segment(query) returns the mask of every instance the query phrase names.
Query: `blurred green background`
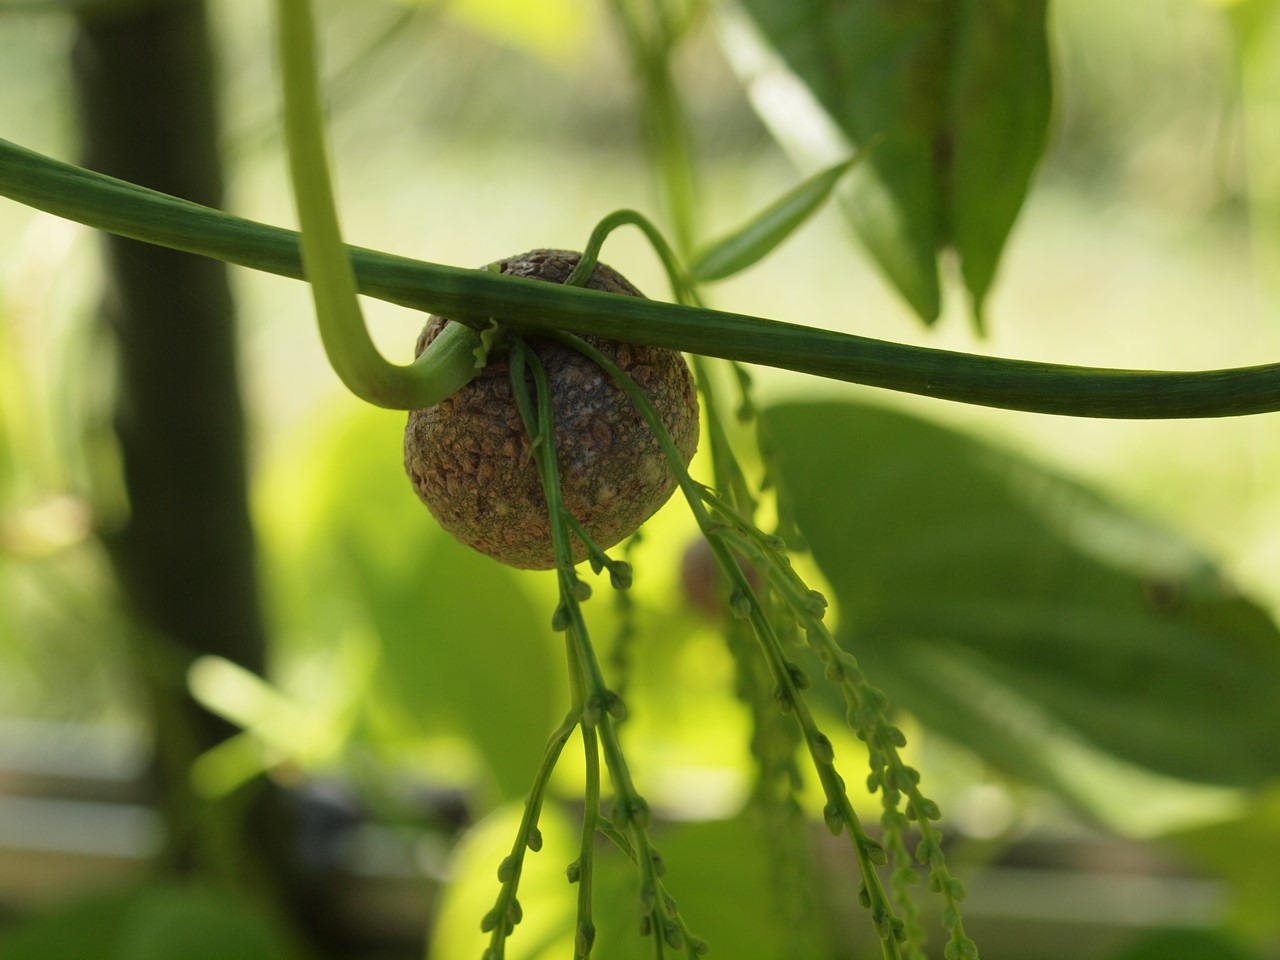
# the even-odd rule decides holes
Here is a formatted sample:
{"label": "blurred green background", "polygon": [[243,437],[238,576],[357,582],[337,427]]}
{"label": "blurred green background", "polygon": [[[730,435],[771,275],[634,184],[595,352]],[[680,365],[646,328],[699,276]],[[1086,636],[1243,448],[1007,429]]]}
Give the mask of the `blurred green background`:
{"label": "blurred green background", "polygon": [[[548,629],[555,588],[551,576],[509,571],[452,543],[417,502],[399,466],[403,415],[369,409],[344,393],[325,361],[302,284],[233,269],[249,435],[250,481],[269,625],[269,685],[220,658],[198,660],[186,678],[194,698],[245,731],[202,755],[186,776],[216,822],[235,825],[237,802],[266,778],[296,804],[296,856],[324,919],[295,941],[273,910],[213,875],[173,881],[149,860],[164,845],[149,757],[156,733],[131,651],[155,642],[129,615],[96,532],[128,512],[110,423],[111,345],[94,318],[102,274],[93,232],[4,201],[0,215],[0,958],[43,957],[420,956],[426,924],[436,927],[435,958],[480,956],[478,922],[496,892],[493,874],[547,735],[566,703],[559,638]],[[1086,365],[1163,369],[1244,366],[1280,358],[1270,200],[1280,177],[1277,88],[1264,25],[1279,23],[1269,2],[1064,0],[1050,9],[1057,100],[1052,141],[986,307],[989,337],[976,339],[957,295],[933,332],[925,331],[877,273],[833,208],[757,268],[710,291],[715,307],[905,342]],[[1153,704],[1154,740],[1195,737],[1166,725],[1182,703],[1206,740],[1158,765],[1123,733],[1113,742],[1085,721],[1115,707],[1117,728],[1134,729],[1123,682],[1052,730],[1003,745],[991,730],[1045,717],[967,713],[958,660],[923,646],[916,677],[903,644],[871,679],[938,706],[905,717],[913,758],[945,812],[954,869],[969,882],[968,925],[989,958],[1280,957],[1280,798],[1269,666],[1246,692],[1197,688],[1195,663]],[[368,1],[320,3],[339,201],[350,243],[470,267],[536,247],[580,248],[597,219],[619,206],[657,211],[655,180],[638,127],[635,86],[607,10],[586,0],[468,0],[418,6]],[[751,783],[747,712],[737,703],[719,623],[689,602],[680,573],[696,527],[676,504],[651,521],[632,556],[637,571],[626,743],[639,784],[663,816],[660,839],[684,913],[720,956],[878,956],[854,895],[846,848],[813,831],[826,945],[798,947],[768,904],[779,897],[743,805]],[[1230,644],[1271,644],[1280,601],[1280,445],[1273,416],[1200,422],[1102,422],[972,409],[757,370],[759,400],[784,426],[800,476],[815,402],[867,402],[961,431],[956,457],[985,462],[991,448],[1104,497],[1104,527],[1073,532],[1083,554],[1106,554],[1107,533],[1133,516],[1213,573],[1215,602],[1233,605]],[[809,171],[796,169],[755,114],[723,51],[718,9],[683,47],[677,66],[691,118],[706,235],[732,227]],[[268,5],[212,1],[229,210],[265,222],[293,225],[280,138]],[[80,143],[67,64],[75,24],[66,14],[0,1],[0,134],[36,150],[74,160]],[[534,859],[512,956],[565,955],[572,904],[555,838],[576,828],[558,808],[547,811],[548,850]],[[840,613],[874,574],[811,537],[817,559],[805,571],[828,586]],[[665,290],[659,265],[637,236],[619,234],[603,257],[653,297]],[[388,357],[407,360],[422,318],[366,300],[373,336]],[[630,934],[626,869],[605,869],[601,914]],[[1060,681],[1065,703],[1112,663],[1105,643]],[[611,650],[619,615],[603,587],[588,607],[597,643]],[[797,494],[819,530],[854,487]],[[1039,664],[1015,638],[1003,663],[1027,662],[1006,683],[1032,697]],[[852,783],[860,780],[858,743],[832,733]],[[939,493],[937,487],[897,490],[904,517]],[[570,801],[578,789],[572,750],[554,782]],[[883,427],[897,437],[934,437],[912,418]],[[599,956],[631,956],[637,946],[611,933]],[[1212,771],[1170,769],[1191,755],[1218,757]],[[885,600],[886,637],[904,623]],[[173,289],[174,322],[181,324],[185,291]]]}

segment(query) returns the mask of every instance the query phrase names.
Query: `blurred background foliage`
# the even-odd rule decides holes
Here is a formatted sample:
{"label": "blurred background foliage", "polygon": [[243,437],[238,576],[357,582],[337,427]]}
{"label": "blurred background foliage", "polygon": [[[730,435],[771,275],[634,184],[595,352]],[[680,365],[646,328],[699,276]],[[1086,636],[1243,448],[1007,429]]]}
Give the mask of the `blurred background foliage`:
{"label": "blurred background foliage", "polygon": [[[1280,955],[1280,760],[1277,756],[1280,586],[1280,450],[1273,417],[1208,422],[1091,422],[955,407],[761,370],[756,377],[771,452],[813,555],[805,571],[827,586],[842,637],[907,714],[913,753],[947,816],[956,870],[971,883],[970,931],[990,957],[1252,957]],[[190,772],[194,789],[221,810],[264,776],[298,798],[302,859],[348,933],[332,956],[416,956],[429,918],[437,959],[477,955],[496,865],[547,735],[566,701],[548,576],[507,570],[456,545],[419,506],[399,466],[402,416],[365,408],[343,392],[325,364],[303,286],[234,270],[251,447],[251,485],[271,631],[267,680],[214,657],[195,661],[187,680],[193,697],[243,731],[203,755]],[[1255,364],[1280,357],[1274,282],[1280,259],[1280,5],[1270,0],[1063,1],[1048,7],[1055,99],[1049,147],[985,304],[986,338],[972,330],[957,268],[943,257],[941,319],[927,331],[864,254],[834,207],[762,265],[714,288],[714,306],[907,342],[1088,365],[1176,369]],[[96,534],[128,510],[109,421],[110,344],[92,318],[101,275],[92,233],[7,203],[0,207],[0,913],[0,958],[283,956],[296,952],[269,909],[212,885],[144,882],[161,827],[129,785],[143,776],[153,736],[127,649],[148,642],[127,612]],[[470,0],[415,4],[331,1],[320,5],[340,199],[350,242],[456,265],[479,265],[535,246],[581,247],[597,218],[623,205],[651,211],[659,204],[637,121],[635,86],[606,8],[580,0]],[[748,726],[716,619],[686,589],[693,524],[676,506],[657,515],[635,547],[634,637],[603,588],[587,609],[613,663],[629,662],[627,744],[639,783],[667,821],[661,841],[684,913],[722,956],[874,956],[842,859],[814,837],[822,931],[801,936],[769,904],[786,900],[744,803],[751,790]],[[709,4],[675,64],[691,121],[706,236],[734,225],[808,172],[756,114],[728,54],[728,5]],[[266,5],[214,0],[229,209],[267,222],[290,223]],[[0,113],[5,137],[62,158],[78,150],[67,66],[73,23],[56,5],[0,1]],[[556,836],[573,828],[549,809],[544,853],[532,859],[514,956],[564,956],[573,915]],[[602,878],[600,956],[632,956],[627,867],[611,863]],[[620,234],[603,256],[653,296],[664,288],[658,264],[637,238]],[[408,357],[422,318],[366,302],[375,338],[390,358]],[[847,734],[835,744],[855,782],[860,746]],[[556,776],[572,797],[579,773],[568,756]]]}

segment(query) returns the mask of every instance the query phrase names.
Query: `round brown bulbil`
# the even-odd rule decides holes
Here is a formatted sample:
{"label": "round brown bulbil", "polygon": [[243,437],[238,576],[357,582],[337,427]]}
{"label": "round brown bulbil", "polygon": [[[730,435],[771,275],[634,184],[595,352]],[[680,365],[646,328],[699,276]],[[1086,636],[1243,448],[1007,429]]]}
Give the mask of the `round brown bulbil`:
{"label": "round brown bulbil", "polygon": [[[515,568],[548,569],[555,563],[544,493],[526,432],[513,399],[507,359],[495,353],[473,381],[437,406],[410,412],[405,435],[405,465],[416,492],[443,528],[464,543]],[[559,343],[532,337],[528,341],[547,371],[554,413],[555,444],[564,504],[603,550],[628,537],[667,500],[677,485],[656,439],[630,398],[592,360]],[[691,371],[678,351],[594,337],[585,338],[631,376],[653,403],[687,466],[698,443],[698,405]],[[536,250],[498,262],[502,273],[563,284],[579,261],[578,252]],[[605,264],[598,264],[586,286],[594,289],[641,297],[642,293]],[[416,354],[420,355],[450,320],[432,316],[418,339]],[[586,550],[575,538],[575,562],[585,558]]]}

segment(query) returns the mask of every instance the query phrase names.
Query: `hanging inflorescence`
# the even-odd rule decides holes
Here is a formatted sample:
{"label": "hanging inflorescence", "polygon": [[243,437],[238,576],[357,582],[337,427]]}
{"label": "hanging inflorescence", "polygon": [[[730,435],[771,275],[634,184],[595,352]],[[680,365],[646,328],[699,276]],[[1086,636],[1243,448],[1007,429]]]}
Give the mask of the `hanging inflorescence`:
{"label": "hanging inflorescence", "polygon": [[[946,960],[974,960],[978,949],[964,931],[959,905],[965,890],[945,864],[937,805],[920,790],[918,772],[901,758],[906,736],[889,718],[886,696],[869,682],[853,655],[839,646],[823,619],[828,602],[795,571],[781,537],[761,531],[751,517],[758,501],[728,447],[706,371],[694,361],[711,424],[713,461],[728,477],[726,493],[693,480],[651,402],[626,373],[591,344],[565,333],[550,337],[590,358],[630,397],[656,437],[727,586],[728,639],[738,667],[738,693],[751,707],[754,726],[752,749],[758,768],[754,802],[772,829],[766,832],[772,860],[796,879],[804,874],[807,862],[793,848],[803,844],[803,817],[797,795],[802,779],[797,755],[805,755],[825,795],[824,818],[831,833],[849,835],[861,877],[856,898],[869,912],[886,958],[923,958],[924,930],[914,896],[922,865],[930,888],[942,897],[942,923],[949,933]],[[591,903],[595,837],[604,836],[634,864],[639,878],[639,930],[652,938],[655,956],[701,957],[708,945],[692,933],[667,885],[663,861],[650,836],[651,812],[633,781],[617,732],[627,710],[620,696],[606,684],[581,607],[592,591],[574,567],[572,537],[584,544],[593,573],[607,572],[614,589],[624,592],[631,584],[630,564],[609,557],[566,510],[559,493],[550,389],[538,355],[516,336],[509,341],[511,386],[547,498],[560,594],[551,625],[565,634],[572,704],[547,744],[511,853],[499,864],[500,895],[482,923],[491,938],[484,960],[502,960],[505,941],[521,918],[517,889],[525,854],[542,846],[537,824],[552,769],[575,730],[580,732],[585,762],[581,846],[566,875],[578,888],[574,958],[589,957],[595,937]],[[804,696],[812,679],[792,654],[806,642],[825,666],[825,679],[843,691],[848,725],[866,745],[870,769],[865,785],[882,800],[880,840],[870,836],[851,804],[830,738],[821,731]],[[796,902],[806,884],[779,883],[780,909],[796,918],[806,914],[806,904]],[[740,420],[754,416],[747,375],[738,370]],[[601,758],[611,786],[612,803],[607,815],[602,805]],[[908,847],[913,822],[918,835],[913,852]],[[887,890],[878,868],[888,871]]]}

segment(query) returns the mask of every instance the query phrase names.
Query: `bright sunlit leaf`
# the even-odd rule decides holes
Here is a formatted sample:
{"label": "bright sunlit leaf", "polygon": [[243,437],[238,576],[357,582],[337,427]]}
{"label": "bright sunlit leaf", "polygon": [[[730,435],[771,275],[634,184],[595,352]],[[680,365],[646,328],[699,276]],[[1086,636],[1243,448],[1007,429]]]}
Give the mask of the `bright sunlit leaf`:
{"label": "bright sunlit leaf", "polygon": [[1280,124],[1276,123],[1277,107],[1280,102],[1280,4],[1272,0],[1243,0],[1229,5],[1226,14],[1235,35],[1240,73],[1240,94],[1243,105],[1243,125],[1247,186],[1252,213],[1251,220],[1259,263],[1267,265],[1258,274],[1276,296],[1280,294],[1274,266],[1280,263]]}
{"label": "bright sunlit leaf", "polygon": [[362,407],[316,419],[324,425],[305,447],[290,450],[264,485],[261,500],[262,527],[274,560],[282,626],[293,642],[328,652],[340,648],[352,631],[370,638],[378,653],[378,667],[365,700],[378,697],[411,727],[403,734],[464,737],[476,749],[501,797],[521,796],[527,789],[544,741],[562,707],[559,657],[548,627],[549,613],[532,604],[516,574],[445,535],[415,495],[401,467],[404,415]]}
{"label": "bright sunlit leaf", "polygon": [[536,4],[523,0],[403,0],[421,5],[438,6],[447,15],[504,45],[522,50],[552,63],[564,62],[582,51],[594,28],[596,14],[593,5],[576,0],[540,0]]}
{"label": "bright sunlit leaf", "polygon": [[1280,934],[1280,912],[1276,908],[1276,864],[1280,862],[1280,787],[1274,786],[1257,794],[1251,807],[1239,817],[1177,833],[1169,838],[1184,854],[1188,854],[1203,867],[1222,879],[1231,891],[1226,919],[1232,929],[1255,942],[1274,942]]}
{"label": "bright sunlit leaf", "polygon": [[[447,871],[451,879],[439,905],[427,960],[450,960],[461,957],[481,957],[490,938],[480,930],[480,919],[492,908],[500,888],[494,871],[510,851],[523,810],[521,802],[504,806],[471,829],[455,850]],[[507,960],[548,960],[569,955],[572,949],[574,912],[577,889],[566,881],[565,866],[577,856],[578,826],[555,804],[545,806],[539,821],[544,845],[538,853],[526,853],[520,877],[519,898],[525,917],[505,947]],[[569,749],[580,749],[576,739],[570,742]]]}

